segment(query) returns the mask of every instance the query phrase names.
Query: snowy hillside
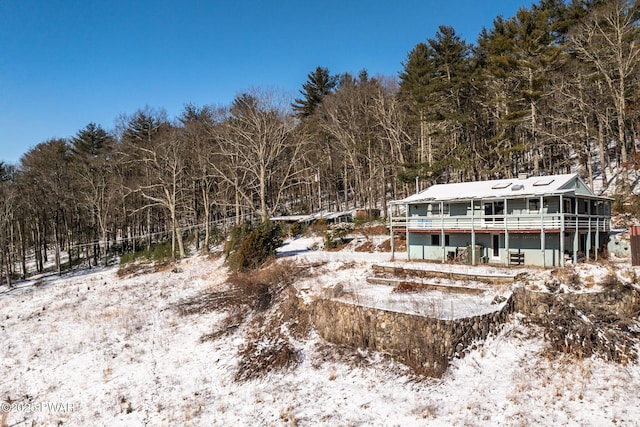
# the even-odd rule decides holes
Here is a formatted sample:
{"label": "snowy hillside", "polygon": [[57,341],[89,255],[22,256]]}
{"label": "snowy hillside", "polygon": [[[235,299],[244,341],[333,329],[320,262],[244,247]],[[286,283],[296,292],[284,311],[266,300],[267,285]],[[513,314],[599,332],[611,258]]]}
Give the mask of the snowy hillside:
{"label": "snowy hillside", "polygon": [[[295,341],[298,366],[246,381],[236,381],[239,361],[238,353],[247,339],[245,326],[212,340],[200,339],[215,330],[227,315],[222,311],[185,315],[178,310],[178,303],[208,290],[220,289],[228,274],[221,260],[194,256],[165,271],[118,278],[116,267],[81,271],[62,277],[43,277],[20,284],[16,289],[0,288],[1,349],[0,354],[0,397],[5,412],[0,425],[107,425],[111,426],[242,425],[344,425],[415,426],[484,425],[640,425],[640,367],[637,363],[624,366],[595,359],[577,360],[567,356],[547,357],[541,331],[516,314],[502,330],[455,361],[442,379],[421,378],[383,355],[335,346],[322,341],[312,330],[306,340]],[[389,253],[372,253],[307,251],[312,242],[300,239],[281,249],[281,258],[299,263],[321,263],[329,276],[309,278],[299,286],[311,288],[314,281],[327,285],[338,282],[353,284],[375,263],[389,262]]]}

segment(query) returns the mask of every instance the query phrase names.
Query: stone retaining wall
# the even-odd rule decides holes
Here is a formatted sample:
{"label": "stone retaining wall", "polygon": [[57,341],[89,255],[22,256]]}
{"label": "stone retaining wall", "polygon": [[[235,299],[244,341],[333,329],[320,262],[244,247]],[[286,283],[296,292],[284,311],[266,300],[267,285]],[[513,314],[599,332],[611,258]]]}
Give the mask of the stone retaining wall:
{"label": "stone retaining wall", "polygon": [[512,295],[512,303],[515,311],[523,314],[535,320],[540,320],[547,315],[551,306],[559,300],[565,303],[572,304],[578,309],[591,311],[595,309],[607,312],[619,318],[631,318],[637,316],[640,309],[640,293],[629,286],[621,285],[598,292],[590,293],[557,293],[539,292],[517,288]]}
{"label": "stone retaining wall", "polygon": [[319,334],[329,342],[374,350],[387,353],[417,371],[428,375],[439,376],[446,370],[449,360],[468,346],[475,340],[483,339],[500,324],[504,322],[510,310],[510,304],[505,305],[503,309],[489,314],[467,318],[451,320],[444,320],[366,307],[328,299],[318,299],[312,303],[310,310],[311,320]]}
{"label": "stone retaining wall", "polygon": [[309,313],[310,319],[320,336],[329,342],[388,353],[396,359],[421,373],[433,376],[440,376],[446,369],[451,358],[462,355],[462,351],[475,341],[485,339],[490,332],[496,331],[500,324],[504,323],[511,312],[520,312],[533,319],[541,319],[548,313],[551,305],[558,298],[562,298],[579,306],[583,304],[596,305],[619,315],[637,316],[640,308],[640,294],[629,286],[588,294],[554,294],[538,292],[517,288],[502,309],[488,314],[473,317],[449,320],[445,320],[361,306],[328,298],[315,299],[310,305],[305,305],[299,297],[298,301]]}

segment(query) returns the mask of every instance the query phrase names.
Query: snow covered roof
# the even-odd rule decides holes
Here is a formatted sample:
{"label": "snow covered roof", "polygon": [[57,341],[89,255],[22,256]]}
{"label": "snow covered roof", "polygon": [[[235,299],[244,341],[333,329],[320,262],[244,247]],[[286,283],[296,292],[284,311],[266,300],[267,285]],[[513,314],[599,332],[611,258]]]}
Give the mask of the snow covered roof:
{"label": "snow covered roof", "polygon": [[333,220],[338,219],[342,217],[353,217],[356,210],[352,209],[347,211],[330,212],[324,211],[306,215],[297,215],[275,216],[270,219],[273,221],[298,222],[310,222],[316,220],[322,219],[329,220]]}
{"label": "snow covered roof", "polygon": [[522,197],[555,194],[578,194],[590,197],[596,197],[576,173],[570,174],[540,176],[482,181],[444,184],[436,184],[418,193],[393,203],[400,204],[412,203],[426,201],[440,201]]}

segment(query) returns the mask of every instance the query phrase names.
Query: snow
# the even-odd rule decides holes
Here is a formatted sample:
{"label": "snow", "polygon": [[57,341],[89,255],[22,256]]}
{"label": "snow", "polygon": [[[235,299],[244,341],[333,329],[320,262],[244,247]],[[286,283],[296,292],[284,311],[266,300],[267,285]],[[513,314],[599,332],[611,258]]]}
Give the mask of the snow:
{"label": "snow", "polygon": [[475,199],[486,198],[501,198],[528,195],[526,196],[543,195],[568,192],[573,191],[565,186],[578,177],[576,173],[570,174],[543,176],[534,176],[521,179],[517,178],[444,184],[437,184],[395,203],[406,203],[433,200]]}
{"label": "snow", "polygon": [[[107,425],[111,426],[238,425],[370,425],[374,426],[529,425],[610,425],[635,426],[640,424],[640,368],[637,363],[624,366],[593,359],[577,360],[566,357],[546,357],[541,332],[516,315],[499,333],[470,349],[464,358],[454,360],[443,379],[419,379],[406,368],[377,353],[353,350],[345,356],[313,333],[296,347],[303,360],[297,367],[256,380],[237,382],[233,379],[238,365],[238,349],[245,341],[242,331],[209,342],[199,338],[213,331],[226,315],[216,311],[202,315],[181,316],[176,308],[177,302],[222,285],[227,273],[222,261],[196,256],[182,261],[172,270],[118,279],[116,267],[78,271],[70,275],[37,277],[10,290],[0,286],[0,373],[0,400],[16,406],[7,414],[6,425]],[[390,263],[390,253],[327,252],[310,249],[319,239],[296,239],[279,250],[280,258],[314,265],[321,275],[296,285],[311,295],[315,287],[322,289],[342,283],[350,287],[365,281],[373,263]],[[355,289],[363,298],[370,292],[372,302],[384,292],[388,298],[390,286],[365,287]],[[54,411],[35,406],[55,402],[71,405],[68,411]],[[605,274],[591,265],[580,266],[580,274]],[[548,277],[530,281],[542,287]],[[544,276],[543,270],[532,270],[530,274]],[[441,296],[443,310],[447,310],[445,296]]]}

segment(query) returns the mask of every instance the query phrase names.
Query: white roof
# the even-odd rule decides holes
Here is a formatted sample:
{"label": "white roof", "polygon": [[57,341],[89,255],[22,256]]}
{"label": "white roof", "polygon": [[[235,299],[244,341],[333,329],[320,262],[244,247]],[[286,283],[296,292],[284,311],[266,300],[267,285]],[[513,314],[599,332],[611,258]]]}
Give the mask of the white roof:
{"label": "white roof", "polygon": [[595,197],[576,173],[572,174],[539,176],[524,178],[517,178],[470,182],[443,184],[436,184],[418,193],[396,202],[402,204],[415,202],[435,200],[439,201],[500,198],[509,198],[546,195],[550,194],[573,193],[577,192],[586,196]]}
{"label": "white roof", "polygon": [[272,221],[279,221],[302,222],[309,222],[315,220],[322,219],[331,220],[346,216],[353,216],[355,209],[354,210],[331,212],[324,211],[306,215],[296,215],[276,216],[271,218]]}

